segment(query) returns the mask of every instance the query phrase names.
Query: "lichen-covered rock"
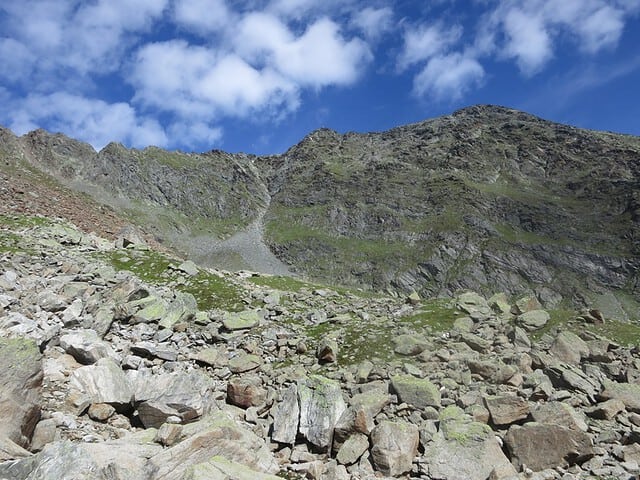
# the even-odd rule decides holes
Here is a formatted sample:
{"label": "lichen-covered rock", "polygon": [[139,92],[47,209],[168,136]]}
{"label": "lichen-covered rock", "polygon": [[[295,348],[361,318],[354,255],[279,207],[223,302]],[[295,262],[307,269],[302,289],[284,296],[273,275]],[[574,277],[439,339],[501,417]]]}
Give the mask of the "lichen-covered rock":
{"label": "lichen-covered rock", "polygon": [[318,448],[325,449],[330,448],[334,428],[339,418],[347,408],[339,383],[319,375],[312,375],[298,382],[298,397],[300,409],[300,417],[299,432],[311,443]]}
{"label": "lichen-covered rock", "polygon": [[275,404],[272,410],[273,421],[272,434],[272,439],[277,442],[294,445],[298,431],[300,409],[298,401],[298,393],[296,384],[291,384],[284,392],[281,401]]}
{"label": "lichen-covered rock", "polygon": [[441,396],[438,387],[428,380],[419,378],[409,375],[399,375],[391,378],[391,387],[398,396],[401,401],[412,405],[417,408],[424,408],[430,406],[435,407],[439,407],[441,402]]}
{"label": "lichen-covered rock", "polygon": [[604,390],[600,393],[600,397],[605,400],[614,399],[622,401],[627,409],[636,412],[640,412],[640,385],[628,383],[620,383],[607,380],[603,382]]}
{"label": "lichen-covered rock", "polygon": [[497,426],[503,426],[511,424],[524,419],[529,415],[529,405],[527,401],[519,397],[508,395],[501,395],[499,396],[493,396],[485,397],[484,402],[490,413],[493,424]]}
{"label": "lichen-covered rock", "polygon": [[594,454],[592,439],[590,435],[579,430],[573,430],[560,425],[546,424],[532,422],[521,426],[515,425],[511,426],[505,438],[505,444],[511,455],[511,462],[519,469],[524,465],[535,471],[539,471],[549,468],[564,467],[577,463],[581,463],[591,458]]}
{"label": "lichen-covered rock", "polygon": [[103,342],[95,331],[88,329],[84,329],[74,331],[60,337],[60,344],[62,348],[79,362],[83,364],[92,364],[103,358],[114,356],[114,352],[106,342]]}
{"label": "lichen-covered rock", "polygon": [[261,378],[253,376],[249,376],[231,379],[227,385],[227,400],[232,404],[244,408],[261,405],[265,402],[267,395],[267,390],[263,388]]}
{"label": "lichen-covered rock", "polygon": [[550,320],[550,316],[548,312],[544,310],[529,310],[519,315],[516,322],[526,330],[530,331],[539,329],[543,327]]}
{"label": "lichen-covered rock", "polygon": [[[11,442],[22,448],[28,448],[34,430],[40,418],[41,403],[40,392],[43,377],[42,366],[42,357],[36,344],[33,340],[19,338],[13,339],[0,338],[0,356],[3,360],[3,366],[0,370],[0,420],[0,440]],[[0,451],[0,461],[11,458],[15,454],[4,451],[3,447]],[[20,449],[14,449],[14,453],[22,451]]]}
{"label": "lichen-covered rock", "polygon": [[371,434],[371,442],[372,446],[371,451],[373,461],[377,469],[389,476],[399,476],[411,470],[413,460],[417,453],[419,442],[419,433],[418,429],[415,425],[404,422],[383,421],[375,427]]}
{"label": "lichen-covered rock", "polygon": [[86,366],[79,368],[73,372],[70,381],[70,386],[86,398],[89,403],[104,403],[111,404],[119,410],[130,408],[133,398],[134,390],[121,368],[111,358],[102,358],[93,365]]}

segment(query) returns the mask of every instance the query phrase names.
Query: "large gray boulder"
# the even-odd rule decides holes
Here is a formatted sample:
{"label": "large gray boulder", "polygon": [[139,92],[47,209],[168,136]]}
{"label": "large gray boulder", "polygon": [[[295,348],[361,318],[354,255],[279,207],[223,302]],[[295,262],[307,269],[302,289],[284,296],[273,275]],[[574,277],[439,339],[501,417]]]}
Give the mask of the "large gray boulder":
{"label": "large gray boulder", "polygon": [[372,446],[371,451],[373,461],[377,469],[387,475],[395,477],[403,474],[411,470],[413,460],[418,451],[419,439],[419,433],[418,429],[415,425],[404,422],[383,421],[375,427],[371,434],[371,442]]}
{"label": "large gray boulder", "polygon": [[398,396],[401,402],[405,402],[417,408],[424,408],[429,406],[436,407],[440,407],[441,397],[438,387],[428,380],[414,377],[410,375],[399,375],[391,378],[391,386],[393,390]]}
{"label": "large gray boulder", "polygon": [[491,429],[486,425],[475,421],[457,406],[449,406],[442,411],[439,417],[440,423],[440,428],[433,441],[427,444],[422,462],[426,463],[429,475],[434,480],[486,480],[492,474],[497,479],[507,478],[517,473],[502,450]]}
{"label": "large gray boulder", "polygon": [[174,446],[159,453],[151,458],[149,462],[150,477],[156,480],[169,480],[185,478],[193,478],[193,473],[199,468],[205,468],[195,466],[222,459],[240,464],[258,472],[274,474],[280,470],[277,462],[271,453],[266,443],[252,432],[242,427],[225,413],[219,411],[211,414],[196,422],[183,427],[183,435],[187,438]]}
{"label": "large gray boulder", "polygon": [[273,422],[272,433],[272,440],[282,443],[294,445],[298,431],[300,411],[298,400],[298,390],[296,384],[291,384],[285,391],[282,396],[282,400],[274,405],[272,409]]}
{"label": "large gray boulder", "polygon": [[93,365],[84,366],[75,370],[71,376],[69,384],[72,390],[76,390],[79,396],[84,397],[88,403],[105,403],[113,405],[117,410],[125,410],[131,407],[134,391],[123,370],[111,358],[102,358]]}
{"label": "large gray boulder", "polygon": [[86,364],[93,364],[102,358],[113,357],[115,354],[109,345],[101,339],[95,331],[90,329],[82,329],[71,332],[60,337],[60,345],[66,352],[74,357],[79,363]]}
{"label": "large gray boulder", "polygon": [[210,406],[209,398],[214,386],[210,378],[198,371],[186,373],[181,372],[158,374],[154,374],[149,370],[140,370],[138,371],[128,371],[127,377],[134,389],[134,399],[137,406],[141,421],[145,427],[158,427],[171,416],[177,416],[183,422],[192,421],[201,416],[209,410]]}
{"label": "large gray boulder", "polygon": [[298,382],[298,397],[300,409],[300,415],[299,432],[311,443],[318,448],[326,450],[330,447],[334,428],[336,423],[347,407],[342,395],[340,384],[323,376],[313,375]]}
{"label": "large gray boulder", "polygon": [[491,416],[491,420],[495,426],[503,426],[511,424],[524,419],[529,415],[529,405],[527,401],[519,397],[511,395],[501,395],[485,397],[484,402]]}
{"label": "large gray boulder", "polygon": [[586,461],[594,455],[593,443],[590,435],[579,430],[575,430],[559,425],[532,422],[521,426],[515,425],[511,426],[505,438],[505,443],[511,455],[511,461],[518,470],[525,465],[535,471],[539,471],[550,468],[562,467]]}
{"label": "large gray boulder", "polygon": [[3,360],[3,366],[0,371],[0,461],[25,455],[23,448],[28,448],[36,425],[40,418],[40,390],[43,376],[41,355],[36,344],[33,340],[19,338],[13,339],[0,338],[0,356]]}

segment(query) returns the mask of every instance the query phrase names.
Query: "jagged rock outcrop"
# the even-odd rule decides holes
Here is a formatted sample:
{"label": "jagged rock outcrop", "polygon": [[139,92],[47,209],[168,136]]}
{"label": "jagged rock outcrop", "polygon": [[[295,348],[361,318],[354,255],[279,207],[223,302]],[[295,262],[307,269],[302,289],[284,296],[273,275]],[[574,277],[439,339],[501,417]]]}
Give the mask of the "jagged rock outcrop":
{"label": "jagged rock outcrop", "polygon": [[466,288],[488,295],[497,290],[513,295],[529,292],[549,307],[562,303],[594,306],[608,318],[634,318],[639,312],[640,231],[638,191],[640,187],[640,140],[635,137],[588,131],[546,121],[525,113],[496,106],[474,106],[443,117],[376,133],[342,135],[327,129],[316,130],[282,155],[259,157],[213,151],[203,154],[169,152],[153,147],[134,151],[115,143],[96,153],[89,145],[39,130],[18,138],[3,128],[0,143],[1,165],[42,170],[72,188],[84,191],[151,230],[158,238],[205,264],[247,269],[254,264],[284,272],[287,267],[274,258],[265,245],[292,270],[315,279],[369,289],[419,293],[424,296],[449,295]]}

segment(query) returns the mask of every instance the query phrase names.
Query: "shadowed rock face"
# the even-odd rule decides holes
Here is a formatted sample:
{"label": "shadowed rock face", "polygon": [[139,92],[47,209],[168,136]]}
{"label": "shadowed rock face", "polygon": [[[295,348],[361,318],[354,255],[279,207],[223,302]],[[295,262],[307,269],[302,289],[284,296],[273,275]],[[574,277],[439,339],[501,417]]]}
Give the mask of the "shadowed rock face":
{"label": "shadowed rock face", "polygon": [[[266,245],[295,272],[320,280],[372,289],[415,290],[424,295],[446,295],[466,287],[487,294],[498,291],[514,294],[532,291],[547,305],[565,302],[594,305],[613,317],[637,316],[640,273],[640,138],[590,131],[548,122],[522,112],[495,106],[474,106],[443,117],[378,133],[342,135],[327,129],[316,130],[281,156],[258,157],[214,151],[203,154],[168,152],[155,148],[132,151],[114,143],[97,153],[84,144],[39,130],[18,139],[3,131],[1,153],[6,158],[24,157],[34,166],[128,214],[167,243],[201,261],[231,268],[257,268],[251,245]],[[259,237],[250,242],[222,242],[226,238],[249,229]]]}

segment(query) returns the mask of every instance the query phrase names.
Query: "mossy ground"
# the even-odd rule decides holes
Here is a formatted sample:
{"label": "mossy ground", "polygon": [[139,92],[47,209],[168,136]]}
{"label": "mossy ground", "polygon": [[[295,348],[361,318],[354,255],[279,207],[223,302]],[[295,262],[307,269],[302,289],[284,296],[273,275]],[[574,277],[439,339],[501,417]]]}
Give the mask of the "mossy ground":
{"label": "mossy ground", "polygon": [[382,362],[407,361],[407,357],[396,354],[393,349],[393,341],[400,333],[409,332],[426,336],[449,330],[457,316],[454,308],[446,300],[436,299],[423,302],[418,313],[407,316],[396,318],[379,317],[363,320],[355,315],[343,316],[336,322],[329,321],[316,325],[309,325],[302,319],[291,322],[293,327],[300,330],[313,346],[321,339],[327,336],[332,336],[337,340],[339,348],[338,363],[342,365],[355,365],[367,360],[375,363]]}
{"label": "mossy ground", "polygon": [[161,285],[171,285],[180,291],[191,294],[195,297],[198,304],[198,308],[202,310],[219,309],[230,311],[241,311],[244,307],[243,292],[241,288],[227,279],[205,270],[200,270],[196,276],[188,276],[176,283],[176,271],[169,267],[176,265],[176,261],[161,253],[151,250],[121,249],[108,252],[102,254],[116,270],[126,270],[130,271],[143,280],[152,284]]}
{"label": "mossy ground", "polygon": [[570,331],[578,335],[586,331],[606,338],[614,342],[623,346],[640,346],[640,325],[637,321],[625,322],[613,319],[606,320],[604,324],[596,325],[577,320],[579,313],[576,311],[568,309],[553,309],[549,311],[551,318],[544,327],[531,333],[530,336],[533,341],[538,341],[545,335],[554,335],[561,330]]}

